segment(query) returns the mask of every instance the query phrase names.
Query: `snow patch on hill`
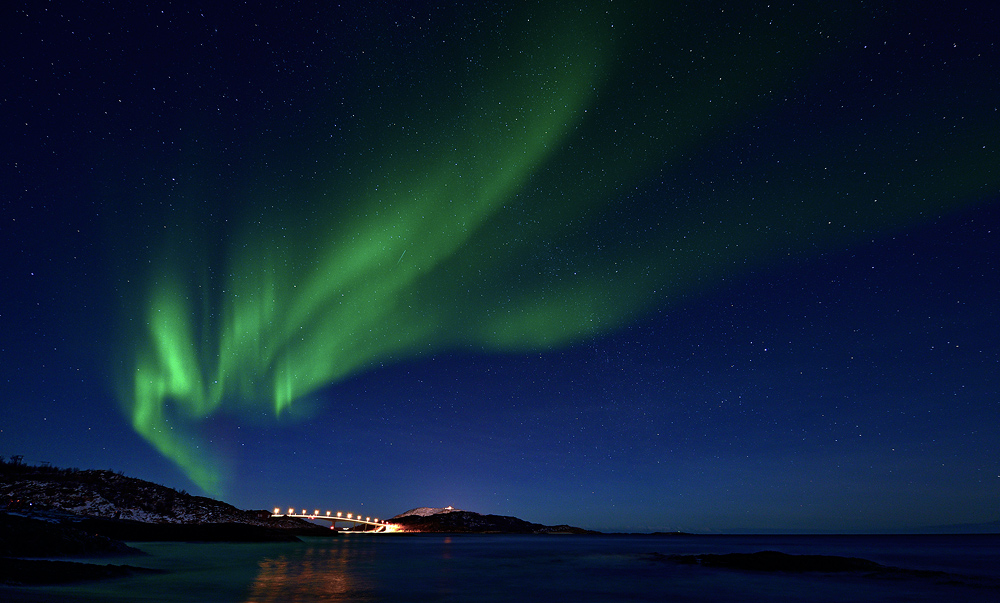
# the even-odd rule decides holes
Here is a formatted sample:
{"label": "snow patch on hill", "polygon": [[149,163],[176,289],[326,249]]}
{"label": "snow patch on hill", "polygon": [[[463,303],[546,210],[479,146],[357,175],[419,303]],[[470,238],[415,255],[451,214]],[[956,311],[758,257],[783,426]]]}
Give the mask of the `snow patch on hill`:
{"label": "snow patch on hill", "polygon": [[425,507],[415,508],[395,516],[392,519],[409,516],[419,516],[424,517],[448,513],[458,512],[462,511],[449,506],[448,507],[438,508]]}

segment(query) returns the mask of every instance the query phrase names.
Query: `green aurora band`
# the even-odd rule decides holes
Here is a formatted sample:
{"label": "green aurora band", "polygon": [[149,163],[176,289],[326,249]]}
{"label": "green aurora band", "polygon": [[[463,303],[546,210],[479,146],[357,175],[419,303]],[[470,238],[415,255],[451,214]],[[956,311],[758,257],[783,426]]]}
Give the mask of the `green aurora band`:
{"label": "green aurora band", "polygon": [[[690,33],[716,27],[707,16],[678,19],[668,34],[621,26],[645,21],[642,12],[613,15],[603,8],[574,15],[543,15],[518,35],[506,63],[483,68],[481,87],[468,93],[460,81],[441,96],[463,98],[446,117],[412,121],[416,127],[358,154],[354,170],[331,165],[325,186],[289,201],[252,190],[240,205],[238,225],[221,234],[193,219],[162,236],[135,304],[143,316],[127,321],[121,399],[135,429],[209,494],[223,492],[223,460],[198,433],[197,424],[219,412],[255,418],[294,416],[311,394],[372,366],[452,349],[517,353],[558,348],[610,331],[677,296],[712,286],[719,278],[780,257],[870,237],[872,231],[907,226],[924,215],[975,202],[997,187],[996,155],[982,151],[979,136],[957,136],[943,125],[913,129],[901,122],[873,141],[861,127],[810,144],[811,158],[789,148],[780,160],[754,165],[735,164],[709,182],[689,175],[669,191],[658,191],[663,206],[631,203],[680,173],[689,159],[716,151],[710,142],[741,137],[738,124],[769,107],[778,89],[789,86],[827,47],[797,40],[799,14],[768,28],[747,16],[747,32],[721,49]],[[693,48],[695,68],[674,73],[647,73],[642,66],[679,64]],[[996,116],[962,124],[967,132],[996,131]],[[912,169],[917,159],[934,171]]]}

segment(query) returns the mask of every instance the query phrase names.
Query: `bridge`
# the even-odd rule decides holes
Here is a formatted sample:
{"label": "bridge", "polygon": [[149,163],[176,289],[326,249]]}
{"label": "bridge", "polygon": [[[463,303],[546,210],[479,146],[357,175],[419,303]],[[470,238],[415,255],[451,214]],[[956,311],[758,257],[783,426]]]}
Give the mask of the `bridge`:
{"label": "bridge", "polygon": [[370,517],[364,517],[360,514],[326,511],[322,514],[318,509],[309,514],[306,509],[302,509],[300,513],[296,513],[294,508],[287,509],[287,513],[282,513],[280,507],[275,507],[272,517],[283,517],[300,518],[310,520],[331,521],[331,529],[336,529],[336,522],[346,522],[373,527],[362,531],[370,533],[375,532],[396,532],[399,527],[386,521]]}

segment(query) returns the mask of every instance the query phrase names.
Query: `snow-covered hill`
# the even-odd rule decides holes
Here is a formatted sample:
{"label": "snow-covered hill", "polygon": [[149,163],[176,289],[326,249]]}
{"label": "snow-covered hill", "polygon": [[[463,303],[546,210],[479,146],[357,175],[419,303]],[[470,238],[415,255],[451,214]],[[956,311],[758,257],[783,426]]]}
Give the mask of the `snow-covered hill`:
{"label": "snow-covered hill", "polygon": [[3,463],[0,467],[0,509],[6,508],[13,511],[58,511],[99,518],[132,520],[150,523],[204,524],[209,523],[240,523],[283,528],[268,517],[269,513],[262,511],[246,511],[213,499],[192,495],[150,482],[103,470],[68,470]]}

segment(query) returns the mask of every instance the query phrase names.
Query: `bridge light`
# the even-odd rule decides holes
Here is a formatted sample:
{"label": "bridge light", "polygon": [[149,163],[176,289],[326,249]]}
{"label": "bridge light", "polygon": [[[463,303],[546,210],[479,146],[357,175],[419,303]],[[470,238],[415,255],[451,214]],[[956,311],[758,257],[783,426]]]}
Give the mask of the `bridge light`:
{"label": "bridge light", "polygon": [[306,509],[302,509],[302,510],[301,514],[304,515],[308,514],[307,513]]}
{"label": "bridge light", "polygon": [[371,521],[371,518],[370,517],[366,517],[366,521]]}
{"label": "bridge light", "polygon": [[275,506],[273,515],[278,515],[280,511],[280,508],[276,507]]}
{"label": "bridge light", "polygon": [[378,518],[375,518],[374,521],[376,523],[380,522],[379,521]]}
{"label": "bridge light", "polygon": [[330,511],[326,511],[326,515],[327,517],[331,516],[331,512]]}
{"label": "bridge light", "polygon": [[320,513],[321,512],[317,509],[315,510],[314,511],[314,515],[319,515]]}
{"label": "bridge light", "polygon": [[290,508],[288,510],[288,515],[294,515],[294,509]]}
{"label": "bridge light", "polygon": [[337,517],[341,517],[342,516],[342,512],[337,512],[336,515]]}
{"label": "bridge light", "polygon": [[350,519],[354,516],[353,515],[352,513],[348,513],[347,518]]}

